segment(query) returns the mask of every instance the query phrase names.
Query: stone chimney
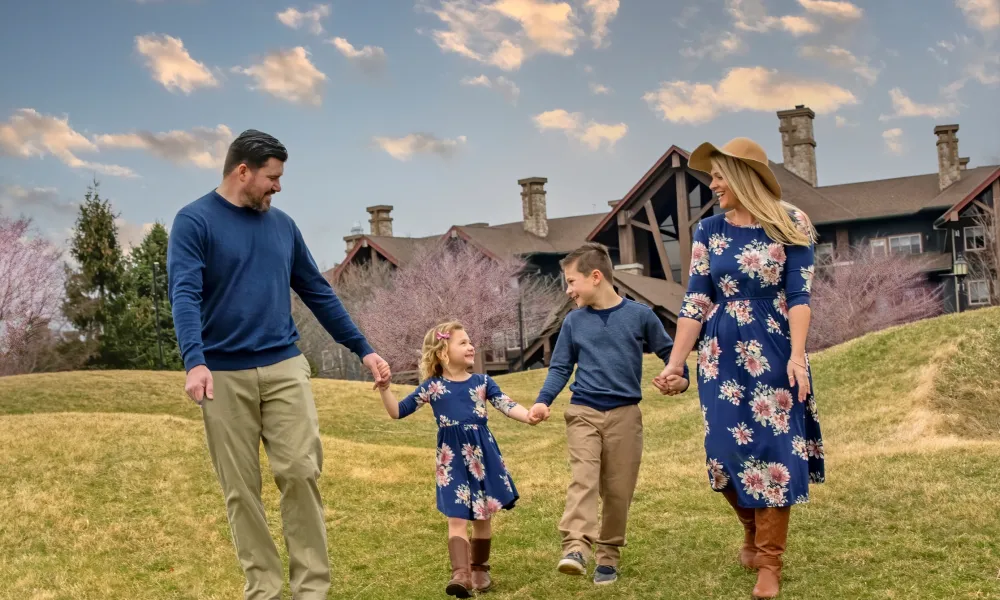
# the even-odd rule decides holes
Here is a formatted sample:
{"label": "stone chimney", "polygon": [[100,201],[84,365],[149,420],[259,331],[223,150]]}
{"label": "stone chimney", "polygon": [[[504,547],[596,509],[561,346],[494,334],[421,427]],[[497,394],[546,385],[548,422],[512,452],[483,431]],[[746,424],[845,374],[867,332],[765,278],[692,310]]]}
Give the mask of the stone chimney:
{"label": "stone chimney", "polygon": [[343,238],[346,244],[346,253],[348,254],[352,251],[354,247],[359,241],[363,236],[363,234],[352,234]]}
{"label": "stone chimney", "polygon": [[963,171],[967,170],[967,166],[970,160],[970,158],[968,157],[964,157],[959,159],[959,171]]}
{"label": "stone chimney", "polygon": [[393,235],[392,228],[392,219],[390,215],[393,207],[388,205],[378,205],[365,208],[370,215],[370,227],[371,235],[391,237]]}
{"label": "stone chimney", "polygon": [[937,138],[937,149],[939,168],[939,189],[943,190],[961,178],[960,158],[959,157],[957,132],[959,128],[959,124],[938,125],[933,130]]}
{"label": "stone chimney", "polygon": [[523,214],[523,226],[525,231],[540,237],[546,237],[548,233],[548,228],[546,208],[546,192],[544,188],[547,178],[537,177],[532,177],[519,180],[518,184],[523,188],[521,193]]}
{"label": "stone chimney", "polygon": [[815,112],[803,105],[797,105],[794,109],[778,111],[779,127],[782,139],[783,163],[785,168],[801,178],[814,187],[817,185],[816,142],[814,138],[813,121],[815,117]]}

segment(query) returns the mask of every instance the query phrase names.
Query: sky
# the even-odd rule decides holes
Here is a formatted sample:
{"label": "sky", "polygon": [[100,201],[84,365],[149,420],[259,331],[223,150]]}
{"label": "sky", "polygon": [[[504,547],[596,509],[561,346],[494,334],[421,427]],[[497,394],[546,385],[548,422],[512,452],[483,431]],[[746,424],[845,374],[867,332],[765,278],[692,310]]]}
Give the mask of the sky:
{"label": "sky", "polygon": [[155,221],[169,227],[178,209],[218,186],[227,144],[245,128],[274,134],[290,151],[281,190],[272,202],[295,218],[319,266],[330,269],[345,256],[344,237],[357,222],[368,232],[367,205],[391,204],[395,235],[434,235],[457,223],[521,221],[520,178],[545,176],[549,218],[605,211],[609,200],[621,198],[672,144],[691,151],[698,143],[747,136],[759,142],[776,163],[782,160],[776,111],[804,104],[814,110],[819,185],[937,172],[934,125],[959,123],[959,153],[970,158],[970,167],[1000,163],[1000,0],[532,0],[331,0],[324,2],[205,0],[9,0],[0,33],[0,215],[32,217],[39,232],[64,245],[87,186],[95,179],[118,213],[123,244],[135,244]]}

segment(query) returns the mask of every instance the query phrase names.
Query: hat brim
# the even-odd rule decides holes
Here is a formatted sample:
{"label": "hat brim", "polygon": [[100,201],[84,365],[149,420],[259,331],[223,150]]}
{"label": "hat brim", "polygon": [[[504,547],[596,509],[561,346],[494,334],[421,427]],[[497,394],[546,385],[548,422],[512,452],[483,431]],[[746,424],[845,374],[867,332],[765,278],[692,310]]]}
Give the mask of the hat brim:
{"label": "hat brim", "polygon": [[738,156],[719,149],[713,144],[707,141],[698,146],[691,154],[687,164],[692,168],[710,174],[712,170],[711,155],[716,152],[744,162],[759,175],[765,186],[779,200],[782,195],[781,188],[773,172],[768,165],[759,161]]}

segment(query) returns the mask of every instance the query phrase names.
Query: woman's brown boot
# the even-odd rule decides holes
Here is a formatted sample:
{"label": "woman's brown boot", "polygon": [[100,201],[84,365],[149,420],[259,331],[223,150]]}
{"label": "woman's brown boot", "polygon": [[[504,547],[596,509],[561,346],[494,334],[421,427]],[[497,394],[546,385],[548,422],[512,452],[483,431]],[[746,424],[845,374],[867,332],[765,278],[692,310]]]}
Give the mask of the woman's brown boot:
{"label": "woman's brown boot", "polygon": [[755,519],[756,533],[755,540],[758,551],[756,559],[758,574],[757,582],[753,590],[753,596],[755,600],[771,599],[778,596],[783,562],[782,556],[785,550],[791,507],[755,509]]}
{"label": "woman's brown boot", "polygon": [[485,538],[481,539],[473,538],[471,541],[471,577],[473,588],[479,592],[486,592],[490,590],[492,586],[491,576],[489,575],[490,567],[488,563],[491,545],[491,538]]}
{"label": "woman's brown boot", "polygon": [[452,570],[452,576],[446,589],[446,594],[460,598],[470,598],[472,587],[470,568],[470,545],[468,540],[457,536],[450,538],[448,544]]}
{"label": "woman's brown boot", "polygon": [[739,553],[738,558],[741,565],[747,569],[756,569],[756,565],[755,560],[758,552],[755,539],[756,532],[755,519],[755,510],[751,508],[739,507],[737,491],[730,486],[722,493],[733,508],[739,520],[744,528],[744,541]]}

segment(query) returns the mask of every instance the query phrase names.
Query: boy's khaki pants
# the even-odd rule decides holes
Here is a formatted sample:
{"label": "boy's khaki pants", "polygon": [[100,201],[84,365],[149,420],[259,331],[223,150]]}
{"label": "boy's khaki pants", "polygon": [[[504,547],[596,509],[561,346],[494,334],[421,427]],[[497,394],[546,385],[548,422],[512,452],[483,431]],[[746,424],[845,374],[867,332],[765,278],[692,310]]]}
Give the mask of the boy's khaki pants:
{"label": "boy's khaki pants", "polygon": [[[559,526],[562,537],[563,553],[580,552],[586,561],[590,558],[592,545],[597,544],[596,564],[618,567],[620,548],[626,545],[625,537],[628,514],[638,476],[643,450],[643,432],[641,412],[638,405],[630,405],[603,412],[586,406],[571,404],[565,411],[571,479],[567,492],[565,511]],[[604,503],[599,526],[598,522],[598,500],[599,496]]]}
{"label": "boy's khaki pants", "polygon": [[280,600],[283,586],[283,565],[269,531],[261,498],[260,445],[262,439],[279,492],[283,533],[289,557],[291,591],[296,600],[325,600],[330,584],[330,575],[324,512],[317,481],[322,469],[322,451],[316,410],[310,384],[310,367],[304,356],[300,355],[272,365],[248,370],[213,372],[214,399],[202,402],[208,449],[223,492],[235,549],[246,578],[244,594],[246,600]]}

